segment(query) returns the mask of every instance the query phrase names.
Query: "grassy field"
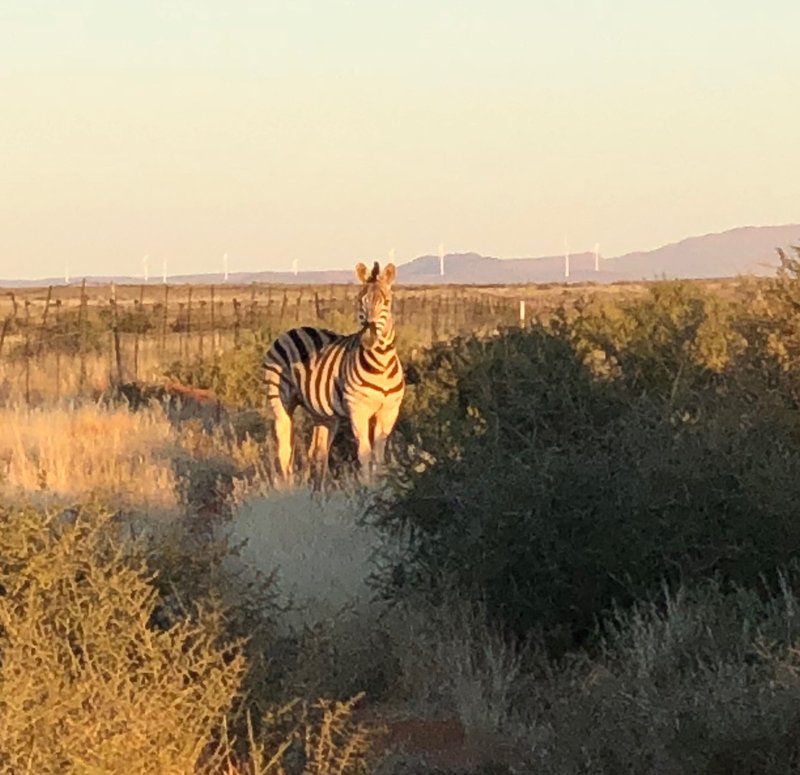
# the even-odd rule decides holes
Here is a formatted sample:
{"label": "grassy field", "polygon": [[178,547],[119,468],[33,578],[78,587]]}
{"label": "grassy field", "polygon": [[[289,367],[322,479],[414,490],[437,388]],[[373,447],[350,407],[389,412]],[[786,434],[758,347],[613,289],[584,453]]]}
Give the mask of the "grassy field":
{"label": "grassy field", "polygon": [[[255,284],[247,286],[167,286],[152,284],[139,286],[65,286],[19,289],[0,294],[0,404],[24,402],[30,405],[82,395],[97,397],[112,385],[127,382],[161,383],[166,369],[175,362],[208,358],[256,340],[267,346],[269,338],[294,325],[316,325],[347,333],[354,327],[355,286],[272,286]],[[524,323],[545,319],[558,309],[580,307],[594,300],[633,299],[647,293],[648,283],[601,285],[397,287],[395,294],[395,308],[401,349],[405,355],[433,342],[521,323],[520,302],[524,303]],[[740,294],[745,281],[698,281],[697,285],[723,296]]]}
{"label": "grassy field", "polygon": [[[800,471],[796,378],[800,371],[800,337],[795,320],[798,279],[525,290],[527,326],[507,328],[462,311],[434,338],[430,320],[405,320],[405,360],[421,377],[409,387],[387,477],[367,491],[354,485],[344,453],[328,493],[272,489],[267,419],[258,409],[259,333],[278,323],[264,319],[236,334],[227,318],[212,332],[172,331],[163,354],[158,331],[139,332],[140,377],[160,383],[179,375],[185,386],[178,402],[145,393],[127,400],[106,390],[115,368],[107,350],[83,355],[87,374],[80,385],[81,354],[42,346],[27,374],[36,399],[25,406],[18,386],[8,388],[0,413],[0,624],[0,685],[0,769],[16,772],[345,773],[784,773],[798,762],[800,581],[795,561],[800,545],[795,508]],[[454,305],[507,304],[511,323],[523,289],[453,289]],[[20,359],[8,349],[5,380],[19,380]],[[101,323],[106,291],[85,304]],[[136,304],[136,289],[117,289],[119,307]],[[58,352],[62,389],[49,389]],[[6,343],[25,341],[24,327]]]}

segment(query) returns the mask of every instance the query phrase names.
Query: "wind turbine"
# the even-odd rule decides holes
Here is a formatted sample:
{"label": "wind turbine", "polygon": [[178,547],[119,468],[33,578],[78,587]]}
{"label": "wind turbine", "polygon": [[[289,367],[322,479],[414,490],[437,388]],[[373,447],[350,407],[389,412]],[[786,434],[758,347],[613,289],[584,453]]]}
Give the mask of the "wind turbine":
{"label": "wind turbine", "polygon": [[226,252],[223,256],[223,282],[226,283],[228,282],[229,272],[228,253]]}
{"label": "wind turbine", "polygon": [[64,281],[66,285],[68,285],[70,281],[70,277],[69,266],[68,260],[65,261],[64,276]]}
{"label": "wind turbine", "polygon": [[444,276],[445,273],[444,268],[444,246],[443,242],[440,242],[439,247],[439,258],[440,276]]}
{"label": "wind turbine", "polygon": [[596,273],[600,271],[600,244],[596,242],[594,252],[594,269]]}
{"label": "wind turbine", "polygon": [[292,271],[295,276],[299,275],[298,274],[298,258],[297,260],[296,258],[292,260]]}
{"label": "wind turbine", "polygon": [[142,260],[143,268],[143,280],[146,285],[149,281],[149,271],[148,262],[149,256],[145,254]]}
{"label": "wind turbine", "polygon": [[165,256],[162,261],[162,276],[163,284],[167,285],[167,259]]}

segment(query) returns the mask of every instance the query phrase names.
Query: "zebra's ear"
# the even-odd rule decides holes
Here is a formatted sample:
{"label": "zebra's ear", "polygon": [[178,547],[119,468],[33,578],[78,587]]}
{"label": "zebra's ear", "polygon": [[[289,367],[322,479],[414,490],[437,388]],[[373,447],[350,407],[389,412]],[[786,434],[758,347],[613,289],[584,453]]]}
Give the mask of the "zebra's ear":
{"label": "zebra's ear", "polygon": [[390,287],[395,281],[396,277],[396,266],[392,263],[388,263],[385,267],[380,277],[381,282]]}
{"label": "zebra's ear", "polygon": [[362,283],[366,283],[369,278],[369,272],[366,266],[362,263],[358,263],[355,268],[356,274],[357,279]]}

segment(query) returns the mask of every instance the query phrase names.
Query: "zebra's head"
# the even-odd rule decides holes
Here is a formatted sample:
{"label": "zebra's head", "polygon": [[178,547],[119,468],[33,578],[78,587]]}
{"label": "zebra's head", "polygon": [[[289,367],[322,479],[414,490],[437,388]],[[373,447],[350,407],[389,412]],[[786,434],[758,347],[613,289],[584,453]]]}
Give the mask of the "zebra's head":
{"label": "zebra's head", "polygon": [[358,321],[362,329],[368,329],[374,339],[380,340],[391,326],[392,285],[396,276],[396,269],[394,263],[387,264],[381,273],[379,263],[375,262],[371,271],[362,263],[356,265],[356,276],[362,284],[358,299]]}

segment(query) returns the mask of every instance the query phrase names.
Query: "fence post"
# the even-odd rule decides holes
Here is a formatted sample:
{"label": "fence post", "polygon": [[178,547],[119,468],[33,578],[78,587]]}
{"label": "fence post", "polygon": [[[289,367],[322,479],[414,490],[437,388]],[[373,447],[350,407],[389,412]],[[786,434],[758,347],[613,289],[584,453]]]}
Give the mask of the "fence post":
{"label": "fence post", "polygon": [[12,319],[10,313],[5,319],[3,323],[2,329],[0,329],[0,356],[2,356],[2,352],[4,344],[5,339]]}
{"label": "fence post", "polygon": [[525,300],[519,300],[519,314],[520,326],[523,327],[525,326],[526,313],[525,304]]}
{"label": "fence post", "polygon": [[216,350],[216,346],[215,307],[215,288],[213,283],[210,288],[210,302],[211,308],[210,317],[211,339],[211,347],[212,355]]}
{"label": "fence post", "polygon": [[190,284],[188,291],[188,293],[186,327],[186,335],[185,356],[188,360],[190,356],[191,336],[192,316],[192,304],[193,288]]}
{"label": "fence post", "polygon": [[240,327],[241,323],[240,316],[240,302],[235,298],[233,299],[234,317],[234,345],[238,350],[240,343]]}
{"label": "fence post", "polygon": [[123,384],[123,371],[119,331],[117,303],[116,286],[112,281],[111,289],[112,332],[113,345],[116,368],[116,386]]}
{"label": "fence post", "polygon": [[[60,384],[61,369],[60,368],[60,358],[61,354],[60,349],[60,343],[57,342],[55,348],[55,366],[56,396],[56,403],[60,400],[61,391]],[[56,316],[56,328],[59,333],[61,330],[61,318],[62,300],[57,298],[56,303],[55,318]]]}
{"label": "fence post", "polygon": [[161,346],[162,366],[166,353],[166,344],[168,320],[169,285],[165,283],[164,288],[163,316],[162,325]]}
{"label": "fence post", "polygon": [[81,297],[78,320],[79,356],[80,367],[79,372],[79,392],[81,393],[85,390],[86,374],[86,318],[87,314],[86,303],[86,281],[84,277],[81,286]]}
{"label": "fence post", "polygon": [[48,286],[48,290],[40,327],[40,331],[39,342],[37,348],[37,356],[41,354],[43,348],[46,331],[47,320],[52,297],[53,287],[52,285]]}
{"label": "fence post", "polygon": [[284,290],[284,294],[280,311],[279,322],[279,326],[282,327],[283,322],[288,304],[288,291]]}
{"label": "fence post", "polygon": [[178,302],[178,311],[176,328],[177,328],[178,339],[179,359],[184,358],[184,343],[185,339],[184,332],[185,327],[184,310],[185,302]]}
{"label": "fence post", "polygon": [[24,302],[25,316],[25,344],[24,348],[25,352],[25,397],[26,405],[30,407],[30,362],[32,354],[30,347],[30,301],[26,298]]}
{"label": "fence post", "polygon": [[134,316],[134,325],[135,329],[134,342],[134,354],[133,377],[134,382],[138,382],[139,376],[139,357],[140,337],[141,331],[144,327],[145,320],[144,305],[144,285],[140,285],[140,291],[138,303],[138,307]]}
{"label": "fence post", "polygon": [[197,328],[199,336],[199,345],[198,354],[200,359],[202,360],[204,356],[204,333],[205,309],[207,302],[204,300],[200,300],[199,304],[199,308]]}

